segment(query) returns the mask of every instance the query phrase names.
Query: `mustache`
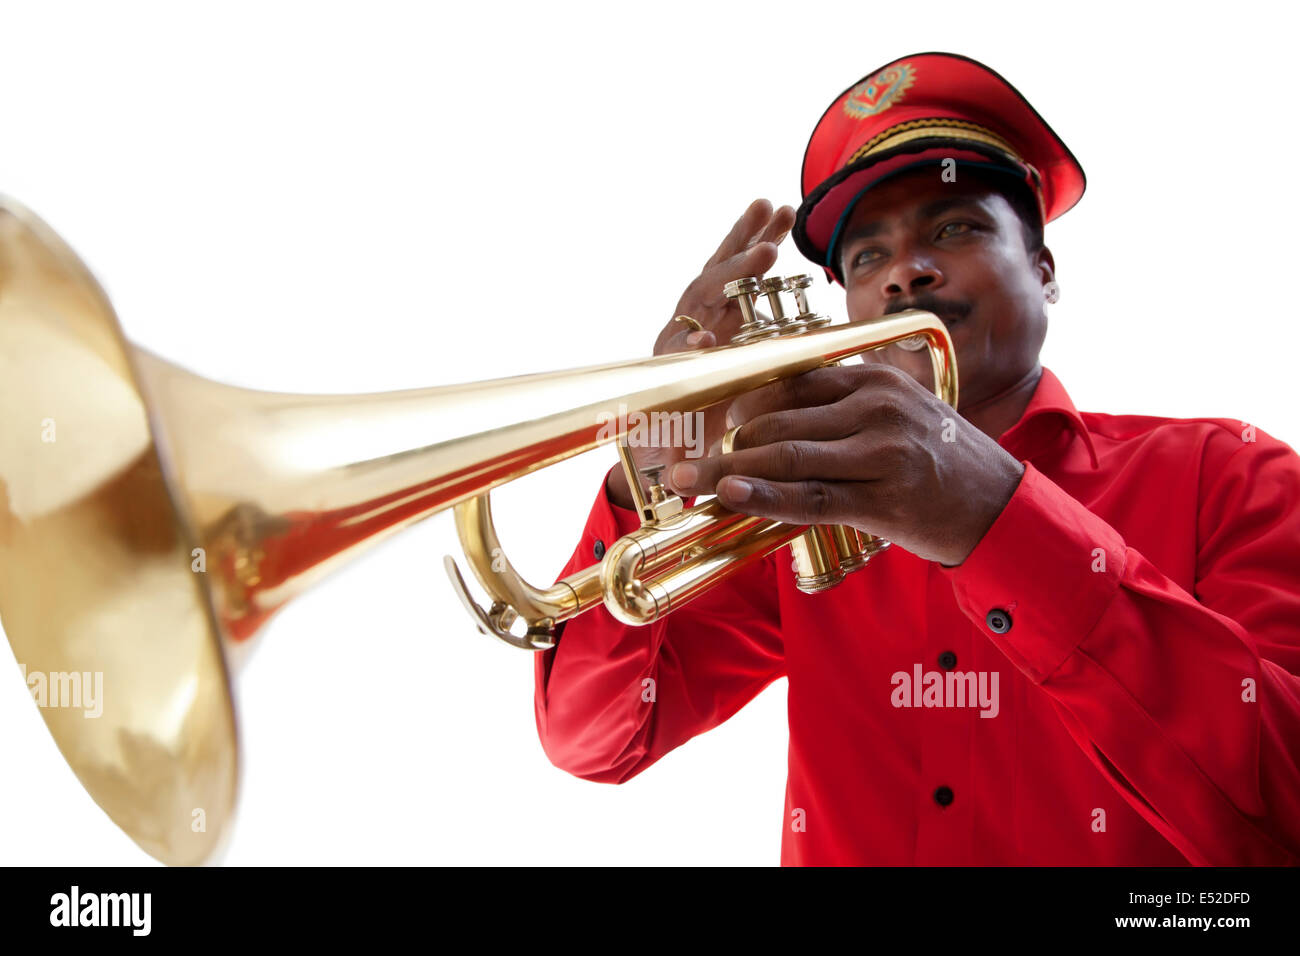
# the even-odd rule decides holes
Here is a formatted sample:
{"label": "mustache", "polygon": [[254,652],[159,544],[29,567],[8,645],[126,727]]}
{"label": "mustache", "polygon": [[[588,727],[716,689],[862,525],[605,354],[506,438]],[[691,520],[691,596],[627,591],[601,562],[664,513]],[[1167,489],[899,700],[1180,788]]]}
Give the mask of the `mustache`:
{"label": "mustache", "polygon": [[949,321],[963,319],[970,315],[972,307],[969,303],[956,300],[945,299],[931,293],[924,292],[908,300],[900,299],[891,300],[882,314],[886,316],[910,309],[915,309],[932,312],[941,318]]}

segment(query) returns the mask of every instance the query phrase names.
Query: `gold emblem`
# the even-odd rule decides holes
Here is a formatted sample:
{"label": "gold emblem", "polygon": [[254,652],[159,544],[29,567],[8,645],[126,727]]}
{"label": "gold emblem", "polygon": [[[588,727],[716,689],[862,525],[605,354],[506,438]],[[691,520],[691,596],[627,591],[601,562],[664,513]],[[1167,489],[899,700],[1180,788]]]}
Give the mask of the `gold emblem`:
{"label": "gold emblem", "polygon": [[845,113],[853,118],[862,119],[879,114],[901,99],[915,80],[916,72],[909,62],[888,67],[854,87],[848,94],[844,106]]}

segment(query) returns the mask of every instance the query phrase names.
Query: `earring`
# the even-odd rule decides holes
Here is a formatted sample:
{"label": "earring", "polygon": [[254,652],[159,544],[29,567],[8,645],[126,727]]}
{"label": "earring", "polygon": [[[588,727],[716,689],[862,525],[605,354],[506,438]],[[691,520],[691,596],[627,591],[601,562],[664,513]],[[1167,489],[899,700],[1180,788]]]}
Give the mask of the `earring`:
{"label": "earring", "polygon": [[1052,304],[1056,303],[1060,297],[1060,288],[1057,282],[1053,280],[1044,287],[1044,296],[1047,303]]}

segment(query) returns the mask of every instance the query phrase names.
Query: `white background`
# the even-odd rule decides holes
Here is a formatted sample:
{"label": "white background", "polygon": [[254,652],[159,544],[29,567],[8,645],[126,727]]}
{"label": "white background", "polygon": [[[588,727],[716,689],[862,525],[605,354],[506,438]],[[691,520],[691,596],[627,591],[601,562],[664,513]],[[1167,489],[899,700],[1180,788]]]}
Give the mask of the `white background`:
{"label": "white background", "polygon": [[[342,392],[417,387],[596,363],[646,354],[683,287],[753,197],[797,204],[799,163],[811,128],[833,97],[873,68],[909,52],[951,49],[990,64],[1023,92],[1080,158],[1090,182],[1082,203],[1047,230],[1062,290],[1043,357],[1084,411],[1241,418],[1297,447],[1295,263],[1299,230],[1293,34],[1271,4],[1205,13],[1132,4],[696,3],[677,4],[0,4],[0,189],[27,204],[64,235],[107,286],[130,339],[213,379],[279,390]],[[240,813],[224,863],[777,863],[787,748],[782,681],[729,721],[620,787],[583,782],[550,766],[536,740],[530,656],[476,634],[443,577],[441,555],[457,550],[450,517],[442,514],[371,552],[275,618],[238,683],[244,752]],[[0,665],[0,864],[152,863],[90,800],[62,761],[16,668]],[[610,457],[601,452],[507,488],[497,496],[502,537],[525,574],[549,582],[570,554]],[[813,305],[840,317],[843,295],[819,280]],[[790,245],[774,272],[809,269]]]}

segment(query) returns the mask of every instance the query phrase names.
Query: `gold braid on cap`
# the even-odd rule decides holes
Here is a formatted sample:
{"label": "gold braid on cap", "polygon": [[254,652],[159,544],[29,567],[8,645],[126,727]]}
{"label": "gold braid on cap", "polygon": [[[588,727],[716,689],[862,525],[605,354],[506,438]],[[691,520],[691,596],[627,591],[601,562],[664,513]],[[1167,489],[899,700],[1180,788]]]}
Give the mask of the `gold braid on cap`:
{"label": "gold braid on cap", "polygon": [[849,166],[871,155],[888,150],[918,139],[938,137],[955,140],[963,140],[997,148],[1018,162],[1024,161],[1009,142],[989,129],[967,121],[948,118],[929,118],[913,120],[898,124],[883,131],[859,147],[844,165]]}

